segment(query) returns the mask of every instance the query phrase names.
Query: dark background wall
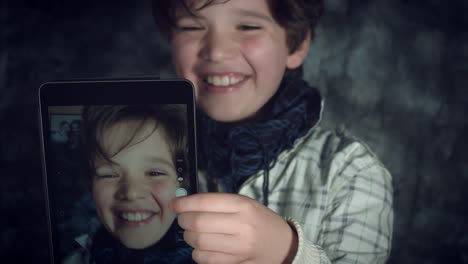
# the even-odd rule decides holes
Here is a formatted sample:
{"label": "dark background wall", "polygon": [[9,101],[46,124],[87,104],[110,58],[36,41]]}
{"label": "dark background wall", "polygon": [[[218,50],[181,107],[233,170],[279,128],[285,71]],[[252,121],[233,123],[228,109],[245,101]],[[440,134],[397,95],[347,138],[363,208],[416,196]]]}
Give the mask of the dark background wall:
{"label": "dark background wall", "polygon": [[[439,1],[432,0],[326,0],[326,13],[322,20],[305,67],[306,79],[321,90],[327,101],[322,125],[331,128],[343,126],[368,143],[393,174],[395,191],[395,216],[394,241],[390,263],[468,263],[468,207],[465,201],[468,197],[468,143],[465,139],[468,132],[468,0]],[[163,77],[173,77],[168,46],[158,37],[152,22],[149,1],[61,0],[2,0],[0,7],[0,172],[1,218],[0,259],[23,263],[29,262],[40,263],[47,262],[47,237],[44,196],[42,183],[37,115],[37,89],[41,83],[48,80],[87,77],[110,77],[159,74]]]}

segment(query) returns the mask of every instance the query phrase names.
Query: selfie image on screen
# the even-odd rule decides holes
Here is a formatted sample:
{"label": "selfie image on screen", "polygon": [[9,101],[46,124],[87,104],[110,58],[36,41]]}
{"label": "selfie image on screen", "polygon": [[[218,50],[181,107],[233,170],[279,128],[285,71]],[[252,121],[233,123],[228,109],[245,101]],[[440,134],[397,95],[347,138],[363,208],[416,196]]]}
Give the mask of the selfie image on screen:
{"label": "selfie image on screen", "polygon": [[175,197],[190,194],[190,185],[187,138],[187,110],[184,104],[153,104],[151,105],[109,105],[57,106],[49,107],[50,138],[54,185],[49,187],[56,194],[53,200],[57,222],[56,226],[62,259],[55,261],[61,263],[185,263],[191,258],[191,249],[183,240],[182,232],[176,221],[176,215],[168,208],[169,201]]}

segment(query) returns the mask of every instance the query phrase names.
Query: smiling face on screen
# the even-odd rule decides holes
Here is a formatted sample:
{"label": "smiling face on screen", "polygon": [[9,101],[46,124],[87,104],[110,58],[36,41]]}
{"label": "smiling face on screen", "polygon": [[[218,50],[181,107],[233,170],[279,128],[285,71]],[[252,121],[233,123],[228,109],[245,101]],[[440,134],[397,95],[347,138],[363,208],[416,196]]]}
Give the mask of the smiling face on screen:
{"label": "smiling face on screen", "polygon": [[257,112],[261,109],[276,92],[286,69],[292,69],[301,65],[308,52],[300,49],[290,53],[286,42],[286,31],[274,20],[266,0],[232,0],[213,3],[201,9],[195,9],[205,2],[196,0],[192,10],[195,17],[180,9],[177,15],[176,28],[172,31],[170,39],[176,71],[179,76],[191,80],[195,86],[198,105],[213,119],[224,122],[233,122],[242,121],[255,116]]}
{"label": "smiling face on screen", "polygon": [[155,129],[154,124],[150,122],[143,127],[128,146],[121,150],[115,149],[121,147],[118,139],[125,138],[124,133],[128,133],[131,122],[121,122],[113,125],[104,131],[103,144],[104,150],[108,153],[118,153],[110,157],[110,162],[104,159],[96,159],[95,165],[96,171],[92,181],[92,191],[99,217],[101,221],[109,233],[129,248],[140,249],[148,247],[159,241],[167,231],[175,219],[175,215],[168,207],[168,203],[174,196],[175,191],[178,187],[177,176],[167,138],[161,125]]}

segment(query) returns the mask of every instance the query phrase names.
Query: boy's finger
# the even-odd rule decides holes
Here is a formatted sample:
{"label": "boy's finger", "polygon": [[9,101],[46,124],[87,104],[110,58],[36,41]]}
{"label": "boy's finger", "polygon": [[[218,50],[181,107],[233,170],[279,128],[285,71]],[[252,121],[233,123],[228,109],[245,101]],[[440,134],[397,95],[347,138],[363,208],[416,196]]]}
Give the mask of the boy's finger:
{"label": "boy's finger", "polygon": [[185,212],[187,213],[180,214],[178,218],[178,223],[184,230],[189,231],[204,233],[223,234],[227,234],[232,235],[237,233],[238,231],[236,227],[240,222],[236,213],[227,213],[199,212]]}
{"label": "boy's finger", "polygon": [[206,251],[199,250],[195,248],[193,251],[192,255],[193,259],[196,263],[241,263],[242,259],[240,256],[220,252]]}
{"label": "boy's finger", "polygon": [[231,235],[219,234],[201,233],[188,231],[184,231],[184,240],[192,247],[199,250],[207,251],[211,251],[225,253],[236,253],[240,250],[236,250],[239,245],[236,242],[236,238]]}
{"label": "boy's finger", "polygon": [[215,212],[232,213],[239,212],[242,204],[249,202],[250,198],[238,195],[233,194],[221,193],[201,193],[183,197],[179,197],[172,200],[170,204],[171,209],[176,213],[193,212]]}

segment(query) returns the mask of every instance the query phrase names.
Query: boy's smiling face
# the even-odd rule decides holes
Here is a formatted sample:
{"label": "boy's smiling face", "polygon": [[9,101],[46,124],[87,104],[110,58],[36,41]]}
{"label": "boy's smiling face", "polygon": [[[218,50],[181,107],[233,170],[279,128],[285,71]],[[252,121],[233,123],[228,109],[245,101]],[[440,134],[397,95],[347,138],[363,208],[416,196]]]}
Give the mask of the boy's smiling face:
{"label": "boy's smiling face", "polygon": [[159,241],[169,228],[175,219],[175,215],[168,207],[168,203],[174,196],[175,191],[178,186],[177,175],[163,129],[159,127],[153,132],[153,124],[146,124],[139,132],[128,146],[119,152],[123,138],[127,138],[131,122],[120,122],[104,130],[103,143],[104,151],[109,154],[118,153],[114,156],[110,155],[112,163],[102,159],[96,161],[96,174],[93,178],[92,190],[98,214],[103,224],[109,233],[129,248],[139,249],[148,247]]}
{"label": "boy's smiling face", "polygon": [[205,2],[194,0],[194,17],[180,9],[177,15],[176,27],[171,34],[171,45],[173,53],[173,60],[177,73],[181,77],[191,80],[195,86],[198,105],[211,117],[216,120],[226,122],[242,121],[253,117],[277,91],[286,68],[295,68],[301,65],[307,54],[308,45],[290,54],[286,39],[286,31],[274,20],[266,0],[240,0],[218,1],[197,11],[195,9]]}

